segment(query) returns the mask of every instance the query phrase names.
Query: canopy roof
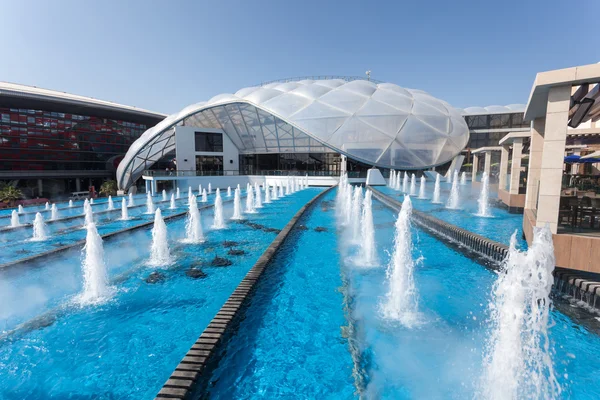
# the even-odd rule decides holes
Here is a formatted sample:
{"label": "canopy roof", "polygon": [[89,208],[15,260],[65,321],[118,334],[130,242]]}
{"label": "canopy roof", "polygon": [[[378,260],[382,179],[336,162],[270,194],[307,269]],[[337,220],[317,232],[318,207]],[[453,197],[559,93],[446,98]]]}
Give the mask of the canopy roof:
{"label": "canopy roof", "polygon": [[174,127],[179,124],[223,130],[242,154],[286,152],[315,152],[334,151],[370,165],[399,169],[422,169],[448,162],[466,146],[469,136],[468,128],[460,112],[447,103],[419,90],[401,88],[395,84],[356,80],[333,79],[315,80],[307,79],[293,82],[275,82],[256,87],[243,88],[234,94],[221,94],[207,101],[189,106],[148,130],[132,145],[118,168],[117,177],[120,188],[127,188],[148,168],[175,147]]}

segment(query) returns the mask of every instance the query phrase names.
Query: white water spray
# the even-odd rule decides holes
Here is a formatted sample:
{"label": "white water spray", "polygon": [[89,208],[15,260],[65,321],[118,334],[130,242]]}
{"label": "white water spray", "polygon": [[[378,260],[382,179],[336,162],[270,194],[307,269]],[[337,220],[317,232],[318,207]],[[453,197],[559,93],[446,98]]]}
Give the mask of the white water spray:
{"label": "white water spray", "polygon": [[516,249],[516,231],[511,238],[509,253],[503,265],[493,289],[492,296],[489,306],[491,313],[490,323],[491,329],[485,352],[484,369],[481,381],[482,397],[490,399],[517,399],[524,398],[541,399],[560,398],[561,388],[556,378],[552,358],[553,351],[548,335],[548,329],[550,324],[551,292],[555,262],[552,234],[548,227],[534,229],[534,236],[532,244],[528,251],[522,252]]}
{"label": "white water spray", "polygon": [[121,203],[121,220],[125,220],[124,221],[129,219],[128,214],[128,212],[126,200],[127,199],[123,198]]}
{"label": "white water spray", "polygon": [[84,202],[84,227],[86,227],[89,225],[94,223],[93,211],[91,205],[89,204],[85,204]]}
{"label": "white water spray", "polygon": [[68,207],[71,208],[73,207],[73,201],[71,200],[69,200]]}
{"label": "white water spray", "polygon": [[84,256],[82,265],[83,279],[83,291],[79,297],[79,301],[81,305],[93,304],[108,297],[113,292],[109,286],[107,270],[104,258],[103,242],[101,237],[98,232],[95,224],[92,223],[87,226],[86,240],[85,245],[82,251]]}
{"label": "white water spray", "polygon": [[265,183],[265,199],[264,203],[266,204],[271,203],[271,195],[269,187],[267,183]]}
{"label": "white water spray", "polygon": [[208,201],[207,198],[207,193],[206,189],[203,189],[202,195],[201,202],[206,203]]}
{"label": "white water spray", "polygon": [[180,199],[180,190],[178,186],[176,189],[176,199]]}
{"label": "white water spray", "polygon": [[152,241],[150,255],[149,265],[154,266],[165,266],[172,263],[168,241],[167,228],[162,216],[160,208],[158,208],[155,213],[154,224],[152,231]]}
{"label": "white water spray", "polygon": [[362,187],[358,186],[354,188],[354,191],[352,201],[351,219],[352,237],[353,242],[359,242],[361,238],[360,239],[361,227],[361,218],[363,198],[362,191]]}
{"label": "white water spray", "polygon": [[418,198],[421,199],[426,199],[426,179],[424,175],[420,178],[419,194]]}
{"label": "white water spray", "polygon": [[212,194],[212,187],[210,181],[208,184],[208,194]]}
{"label": "white water spray", "polygon": [[436,177],[433,194],[432,203],[437,204],[441,204],[440,183],[440,174],[437,174]]}
{"label": "white water spray", "polygon": [[227,193],[227,197],[231,197],[231,188],[232,187],[228,186]]}
{"label": "white water spray", "polygon": [[272,187],[272,199],[273,201],[278,200],[277,186],[274,184]]}
{"label": "white water spray", "polygon": [[225,225],[223,215],[223,206],[219,188],[217,189],[215,198],[214,207],[214,218],[212,228],[215,229],[224,229]]}
{"label": "white water spray", "polygon": [[19,205],[18,208],[18,213],[20,214],[24,213],[24,209],[22,205]]}
{"label": "white water spray", "polygon": [[55,203],[53,203],[51,207],[51,220],[57,220],[58,218],[58,211],[57,207]]}
{"label": "white water spray", "polygon": [[135,206],[133,194],[131,193],[129,193],[128,200],[128,207],[132,207]]}
{"label": "white water spray", "polygon": [[255,208],[258,209],[263,208],[262,201],[262,195],[261,190],[258,184],[256,182],[255,187]]}
{"label": "white water spray", "polygon": [[240,194],[240,189],[236,188],[234,195],[234,211],[233,215],[230,219],[236,220],[240,220],[244,217],[242,217],[242,212]]}
{"label": "white water spray", "polygon": [[205,241],[205,240],[202,228],[201,215],[196,202],[194,201],[189,204],[189,209],[186,224],[186,237],[185,242],[190,243],[200,243]]}
{"label": "white water spray", "polygon": [[382,312],[385,318],[395,320],[400,322],[407,327],[413,327],[418,321],[418,297],[414,280],[414,271],[415,263],[412,257],[412,252],[413,246],[411,232],[411,224],[412,204],[409,196],[405,196],[399,216],[396,223],[396,231],[394,243],[394,251],[386,272],[387,279],[389,283],[389,290],[385,301],[382,305]]}
{"label": "white water spray", "polygon": [[466,177],[466,173],[464,170],[461,174],[461,176],[460,181],[461,185],[466,185],[467,183]]}
{"label": "white water spray", "polygon": [[47,228],[43,218],[42,214],[38,212],[35,217],[33,224],[33,232],[32,241],[43,241],[47,239]]}
{"label": "white water spray", "polygon": [[50,206],[49,202],[46,202],[45,205],[45,210],[50,210]]}
{"label": "white water spray", "polygon": [[402,187],[402,192],[404,193],[408,193],[408,174],[406,171],[403,178]]}
{"label": "white water spray", "polygon": [[114,210],[114,205],[113,201],[112,196],[109,196],[108,201],[108,205],[107,209],[110,210]]}
{"label": "white water spray", "polygon": [[172,192],[170,199],[170,204],[169,208],[171,209],[175,209],[176,207],[175,195]]}
{"label": "white water spray", "polygon": [[149,192],[147,195],[147,202],[146,200],[147,209],[146,213],[149,214],[154,214],[155,212],[155,210],[151,194]]}
{"label": "white water spray", "polygon": [[360,219],[361,232],[360,264],[364,266],[374,266],[378,264],[375,242],[375,233],[372,210],[372,194],[371,190],[367,190],[364,197],[362,208],[361,221]]}
{"label": "white water spray", "polygon": [[166,190],[163,189],[162,192],[162,201],[166,201],[167,199],[167,195]]}
{"label": "white water spray", "polygon": [[480,195],[478,201],[478,211],[476,215],[482,217],[490,217],[491,215],[489,208],[489,204],[488,200],[489,194],[489,178],[487,172],[484,172],[482,178]]}
{"label": "white water spray", "polygon": [[416,177],[414,173],[412,174],[411,175],[410,191],[410,195],[414,197],[417,193],[416,192]]}
{"label": "white water spray", "polygon": [[18,213],[16,210],[12,210],[11,215],[11,224],[10,226],[14,228],[17,227],[21,226]]}
{"label": "white water spray", "polygon": [[451,209],[459,209],[460,207],[460,197],[458,177],[458,173],[459,172],[455,171],[455,175],[453,180],[452,182],[452,186],[449,199],[448,200],[446,206],[446,208]]}
{"label": "white water spray", "polygon": [[254,198],[254,193],[253,195],[254,190],[250,184],[248,187],[247,193],[246,204],[246,213],[256,213]]}

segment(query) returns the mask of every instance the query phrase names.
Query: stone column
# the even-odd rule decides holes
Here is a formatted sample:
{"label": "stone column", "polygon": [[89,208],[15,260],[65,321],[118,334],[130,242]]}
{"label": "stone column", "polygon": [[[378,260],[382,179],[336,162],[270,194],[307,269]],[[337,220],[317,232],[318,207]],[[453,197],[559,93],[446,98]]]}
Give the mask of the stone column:
{"label": "stone column", "polygon": [[154,179],[150,181],[151,183],[152,196],[155,196],[157,193],[157,181],[158,180]]}
{"label": "stone column", "polygon": [[146,193],[151,193],[151,184],[150,180],[145,179],[145,181],[144,179],[145,185]]}
{"label": "stone column", "polygon": [[515,195],[519,193],[519,184],[522,158],[523,140],[522,138],[516,138],[513,143],[513,148],[511,168],[511,176],[509,184],[509,193]]}
{"label": "stone column", "polygon": [[475,183],[476,181],[477,174],[478,170],[479,154],[473,154],[472,165],[472,183]]}
{"label": "stone column", "polygon": [[76,178],[75,180],[76,190],[77,192],[81,191],[81,180],[80,178]]}
{"label": "stone column", "polygon": [[502,146],[501,153],[500,166],[499,181],[499,185],[498,190],[506,190],[507,170],[508,159],[509,151],[509,147],[507,146]]}
{"label": "stone column", "polygon": [[490,176],[491,166],[491,151],[487,151],[485,152],[484,165],[484,172],[487,173],[488,177]]}
{"label": "stone column", "polygon": [[42,197],[43,191],[43,183],[42,179],[37,179],[38,192],[38,196],[41,197]]}
{"label": "stone column", "polygon": [[542,153],[544,140],[545,124],[545,118],[538,118],[533,121],[531,132],[530,151],[529,156],[528,173],[526,185],[526,192],[525,209],[530,209],[537,213],[538,186],[539,184]]}
{"label": "stone column", "polygon": [[550,88],[548,99],[543,150],[541,162],[538,209],[536,217],[536,226],[540,227],[548,224],[553,233],[557,232],[558,215],[564,162],[568,118],[570,102],[571,85]]}

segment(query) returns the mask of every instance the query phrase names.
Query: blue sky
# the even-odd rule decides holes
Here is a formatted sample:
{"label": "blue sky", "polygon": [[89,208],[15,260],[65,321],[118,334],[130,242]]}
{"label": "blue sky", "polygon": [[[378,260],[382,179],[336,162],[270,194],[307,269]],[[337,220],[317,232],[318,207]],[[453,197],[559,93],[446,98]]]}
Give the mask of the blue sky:
{"label": "blue sky", "polygon": [[189,104],[206,100],[219,93],[230,92],[268,80],[307,75],[363,75],[368,68],[375,79],[424,90],[459,107],[526,103],[536,72],[599,62],[600,57],[594,18],[600,10],[600,2],[596,0],[496,1],[338,1],[136,1],[26,1],[0,0],[0,80],[54,89],[169,113],[175,112]]}

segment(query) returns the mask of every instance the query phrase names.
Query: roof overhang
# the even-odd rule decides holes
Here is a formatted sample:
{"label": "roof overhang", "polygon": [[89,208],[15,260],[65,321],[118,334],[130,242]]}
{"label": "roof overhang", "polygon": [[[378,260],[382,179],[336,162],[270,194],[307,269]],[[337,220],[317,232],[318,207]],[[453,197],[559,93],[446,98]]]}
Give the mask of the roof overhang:
{"label": "roof overhang", "polygon": [[490,146],[486,147],[482,147],[471,151],[472,154],[484,153],[489,152],[496,151],[500,151],[503,149],[502,146]]}
{"label": "roof overhang", "polygon": [[499,144],[502,145],[509,145],[515,142],[516,139],[520,139],[527,138],[531,136],[531,132],[529,131],[519,131],[515,132],[511,132],[502,138],[500,139]]}

